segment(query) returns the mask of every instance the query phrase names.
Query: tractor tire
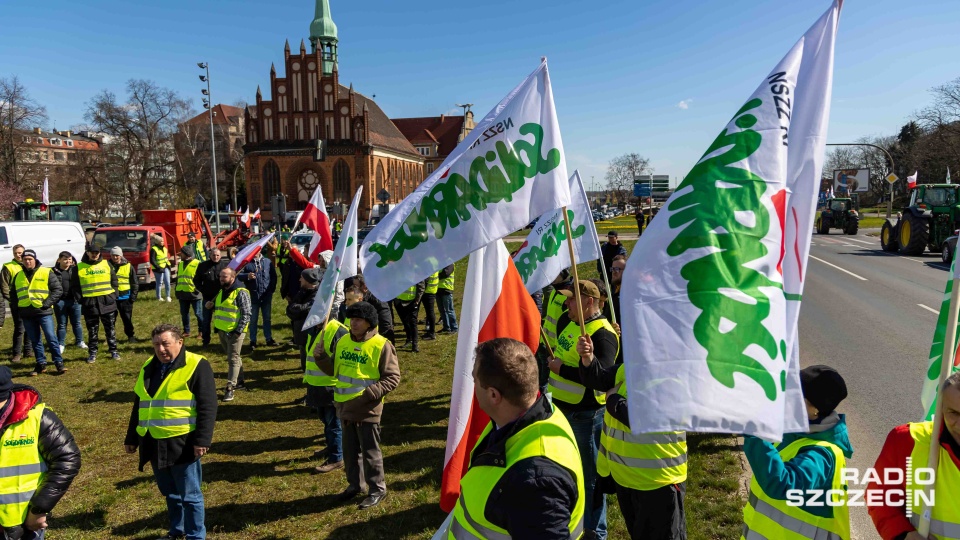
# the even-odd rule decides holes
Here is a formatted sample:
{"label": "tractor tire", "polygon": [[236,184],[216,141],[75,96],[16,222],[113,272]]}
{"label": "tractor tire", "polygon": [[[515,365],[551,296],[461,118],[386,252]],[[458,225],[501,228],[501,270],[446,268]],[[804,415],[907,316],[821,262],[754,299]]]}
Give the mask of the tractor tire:
{"label": "tractor tire", "polygon": [[880,236],[881,240],[881,249],[885,252],[895,252],[899,251],[899,245],[898,241],[899,237],[898,231],[898,227],[894,225],[888,220],[883,223]]}
{"label": "tractor tire", "polygon": [[859,228],[859,223],[857,219],[850,218],[848,222],[844,232],[848,235],[857,235]]}
{"label": "tractor tire", "polygon": [[898,237],[900,248],[900,252],[905,255],[922,255],[925,251],[929,242],[929,223],[926,219],[916,216],[908,212],[903,215],[903,219],[899,223],[899,233]]}
{"label": "tractor tire", "polygon": [[949,242],[944,242],[941,253],[941,258],[943,263],[948,265],[952,264],[954,256],[953,251],[950,247]]}
{"label": "tractor tire", "polygon": [[818,234],[829,235],[831,224],[831,220],[828,218],[821,218],[819,221]]}

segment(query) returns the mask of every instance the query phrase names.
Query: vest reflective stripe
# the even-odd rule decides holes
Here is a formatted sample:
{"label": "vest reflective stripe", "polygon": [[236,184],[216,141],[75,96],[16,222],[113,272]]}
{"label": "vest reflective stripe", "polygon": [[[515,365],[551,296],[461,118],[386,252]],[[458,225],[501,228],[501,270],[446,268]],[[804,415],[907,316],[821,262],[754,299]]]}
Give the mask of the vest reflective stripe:
{"label": "vest reflective stripe", "polygon": [[378,382],[380,378],[379,363],[381,352],[387,341],[385,337],[378,334],[363,342],[359,343],[354,341],[348,332],[336,344],[336,353],[334,357],[334,376],[336,380],[336,385],[334,399],[338,402],[345,402],[360,396],[366,388]]}
{"label": "vest reflective stripe", "polygon": [[82,262],[77,265],[77,272],[79,279],[81,290],[81,294],[83,298],[91,298],[108,295],[115,292],[111,284],[111,268],[109,264],[106,260],[102,260],[92,265],[88,263]]}
{"label": "vest reflective stripe", "polygon": [[436,294],[439,284],[439,271],[438,271],[428,277],[426,281],[425,288],[425,294]]}
{"label": "vest reflective stripe", "polygon": [[130,263],[126,263],[117,268],[116,272],[118,281],[118,287],[117,291],[121,296],[131,290],[129,280],[132,269],[132,265]]}
{"label": "vest reflective stripe", "polygon": [[548,345],[552,348],[556,348],[557,336],[557,326],[559,318],[566,311],[565,304],[566,297],[554,290],[549,298],[543,319],[543,326],[544,334],[548,341]]}
{"label": "vest reflective stripe", "polygon": [[189,382],[203,357],[189,352],[185,351],[185,366],[169,372],[161,383],[154,396],[150,396],[146,391],[145,369],[155,358],[150,358],[142,365],[134,390],[139,399],[137,433],[143,437],[149,432],[154,439],[164,439],[186,435],[195,430],[197,413],[195,396],[188,387]]}
{"label": "vest reflective stripe", "polygon": [[[225,300],[223,297],[223,291],[218,292],[215,302],[215,307],[213,317],[213,325],[216,330],[221,331],[230,332],[235,330],[240,320],[240,311],[236,304],[236,298],[240,291],[244,289],[238,287],[231,292]],[[246,325],[240,332],[246,332],[247,328]]]}
{"label": "vest reflective stripe", "polygon": [[157,245],[153,245],[150,249],[154,252],[157,263],[158,268],[163,269],[167,268],[169,265],[169,259],[167,250],[165,246],[163,247]]}
{"label": "vest reflective stripe", "polygon": [[398,300],[405,301],[410,301],[416,299],[416,283],[399,295],[397,297]]}
{"label": "vest reflective stripe", "polygon": [[438,289],[441,289],[449,291],[453,291],[455,287],[455,269],[449,276],[439,281],[438,285]]}
{"label": "vest reflective stripe", "polygon": [[805,438],[801,438],[791,443],[779,451],[782,460],[787,463],[806,447],[817,446],[829,450],[834,456],[834,472],[830,488],[831,501],[823,501],[832,512],[832,516],[820,516],[809,513],[802,507],[789,505],[786,500],[775,499],[767,495],[759,485],[755,477],[751,479],[748,502],[743,511],[744,523],[740,539],[782,539],[849,540],[850,536],[849,512],[846,503],[846,487],[840,474],[846,463],[842,450],[837,446],[829,442]]}
{"label": "vest reflective stripe", "polygon": [[[931,509],[930,533],[940,540],[960,539],[960,497],[956,496],[957,486],[960,486],[960,470],[954,463],[947,450],[941,446],[938,467],[935,474],[935,503]],[[911,437],[914,439],[914,448],[911,454],[913,471],[928,467],[930,447],[932,436],[933,422],[909,423]],[[916,527],[919,523],[919,517],[925,509],[918,505],[913,505],[911,521]],[[914,483],[915,475],[908,475],[906,489],[911,490],[929,489],[930,486],[919,486]],[[920,501],[915,497],[910,503]]]}
{"label": "vest reflective stripe", "polygon": [[335,320],[330,320],[324,329],[307,347],[308,353],[303,381],[312,386],[331,387],[336,385],[336,380],[334,376],[323,371],[315,361],[318,345],[326,355],[332,358],[338,336],[341,337],[349,332],[343,324]]}
{"label": "vest reflective stripe", "polygon": [[196,273],[199,263],[196,258],[185,264],[182,260],[178,263],[178,274],[175,291],[182,292],[192,293],[196,291],[196,287],[193,279]]}
{"label": "vest reflective stripe", "polygon": [[[564,365],[576,368],[580,363],[580,357],[576,350],[576,343],[580,335],[579,326],[571,321],[556,338],[556,345],[553,350],[557,358],[563,361]],[[577,404],[582,401],[587,389],[579,383],[566,379],[551,370],[548,381],[548,391],[552,393],[553,399],[572,404]],[[592,335],[603,327],[615,335],[615,331],[608,321],[602,317],[588,322],[585,327],[586,334]],[[606,397],[604,392],[593,391],[597,403],[601,405],[606,404]]]}
{"label": "vest reflective stripe", "polygon": [[45,267],[41,267],[36,269],[28,284],[25,271],[18,273],[14,278],[13,283],[17,300],[17,306],[23,308],[28,307],[41,308],[43,303],[49,296],[49,278],[51,270]]}
{"label": "vest reflective stripe", "polygon": [[[578,492],[577,501],[572,509],[568,527],[570,539],[579,539],[583,533],[584,499],[585,495],[581,462],[572,430],[566,418],[555,407],[550,418],[531,424],[510,437],[505,443],[506,463],[499,466],[471,466],[461,480],[461,494],[453,513],[453,517],[446,533],[448,539],[464,540],[489,539],[505,540],[511,538],[508,532],[488,521],[484,513],[486,505],[499,481],[515,463],[534,457],[547,458],[569,471],[574,476]],[[478,440],[478,445],[488,437],[492,430],[492,422],[485,429]],[[476,445],[470,455],[476,451]]]}
{"label": "vest reflective stripe", "polygon": [[47,467],[39,453],[39,440],[40,424],[45,405],[39,402],[27,415],[24,419],[7,427],[0,439],[0,448],[5,448],[0,455],[0,525],[7,527],[22,525],[26,519],[30,501],[36,490],[46,476]]}

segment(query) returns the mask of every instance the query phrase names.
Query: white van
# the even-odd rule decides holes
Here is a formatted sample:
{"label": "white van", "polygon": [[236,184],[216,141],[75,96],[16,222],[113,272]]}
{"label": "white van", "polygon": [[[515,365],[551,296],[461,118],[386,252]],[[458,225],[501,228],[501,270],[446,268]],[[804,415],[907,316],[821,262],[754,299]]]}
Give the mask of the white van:
{"label": "white van", "polygon": [[0,264],[4,264],[13,260],[12,249],[14,245],[21,244],[27,249],[31,249],[35,251],[40,262],[46,267],[53,267],[57,261],[60,252],[67,251],[71,253],[78,263],[84,254],[85,248],[85,235],[80,223],[74,222],[50,221],[9,221],[0,223]]}

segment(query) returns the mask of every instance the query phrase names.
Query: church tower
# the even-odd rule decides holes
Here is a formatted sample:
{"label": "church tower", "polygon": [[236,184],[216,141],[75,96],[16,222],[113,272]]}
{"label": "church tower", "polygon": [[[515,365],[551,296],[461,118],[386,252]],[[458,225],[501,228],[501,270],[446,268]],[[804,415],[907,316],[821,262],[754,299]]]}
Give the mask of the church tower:
{"label": "church tower", "polygon": [[322,69],[324,75],[329,75],[337,70],[337,46],[338,42],[337,27],[332,18],[329,0],[316,0],[315,17],[310,26],[310,41],[313,53],[320,52],[322,57]]}

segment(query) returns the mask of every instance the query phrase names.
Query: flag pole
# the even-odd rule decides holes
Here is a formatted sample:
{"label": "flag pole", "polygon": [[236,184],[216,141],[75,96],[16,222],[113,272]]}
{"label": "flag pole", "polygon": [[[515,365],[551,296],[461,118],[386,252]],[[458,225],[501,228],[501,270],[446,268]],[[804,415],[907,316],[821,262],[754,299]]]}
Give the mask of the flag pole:
{"label": "flag pole", "polygon": [[550,357],[556,357],[552,349],[549,344],[549,341],[542,326],[541,325],[540,330],[541,337],[543,338],[543,343],[547,349]]}
{"label": "flag pole", "polygon": [[607,292],[607,302],[610,312],[610,320],[613,325],[617,325],[616,314],[614,308],[612,297],[612,292],[609,281],[607,269],[601,251],[601,255],[599,259],[603,276],[602,275]]}
{"label": "flag pole", "polygon": [[581,337],[586,335],[585,328],[583,321],[583,316],[580,291],[579,286],[579,279],[576,260],[571,227],[566,205],[562,209],[569,253],[574,284],[573,289],[579,315],[580,325],[579,323]]}
{"label": "flag pole", "polygon": [[[945,380],[949,375],[955,362],[956,340],[957,325],[960,314],[960,277],[955,268],[953,279],[943,352],[941,356],[941,368],[937,386],[937,395],[927,465],[930,469],[937,470],[939,464],[940,450],[939,442],[943,420],[943,406],[942,397],[939,393]],[[930,508],[924,508],[920,515],[920,521],[917,531],[924,539],[930,534],[931,516]],[[935,490],[934,486],[930,485],[929,490]],[[954,266],[957,263],[955,255]]]}

